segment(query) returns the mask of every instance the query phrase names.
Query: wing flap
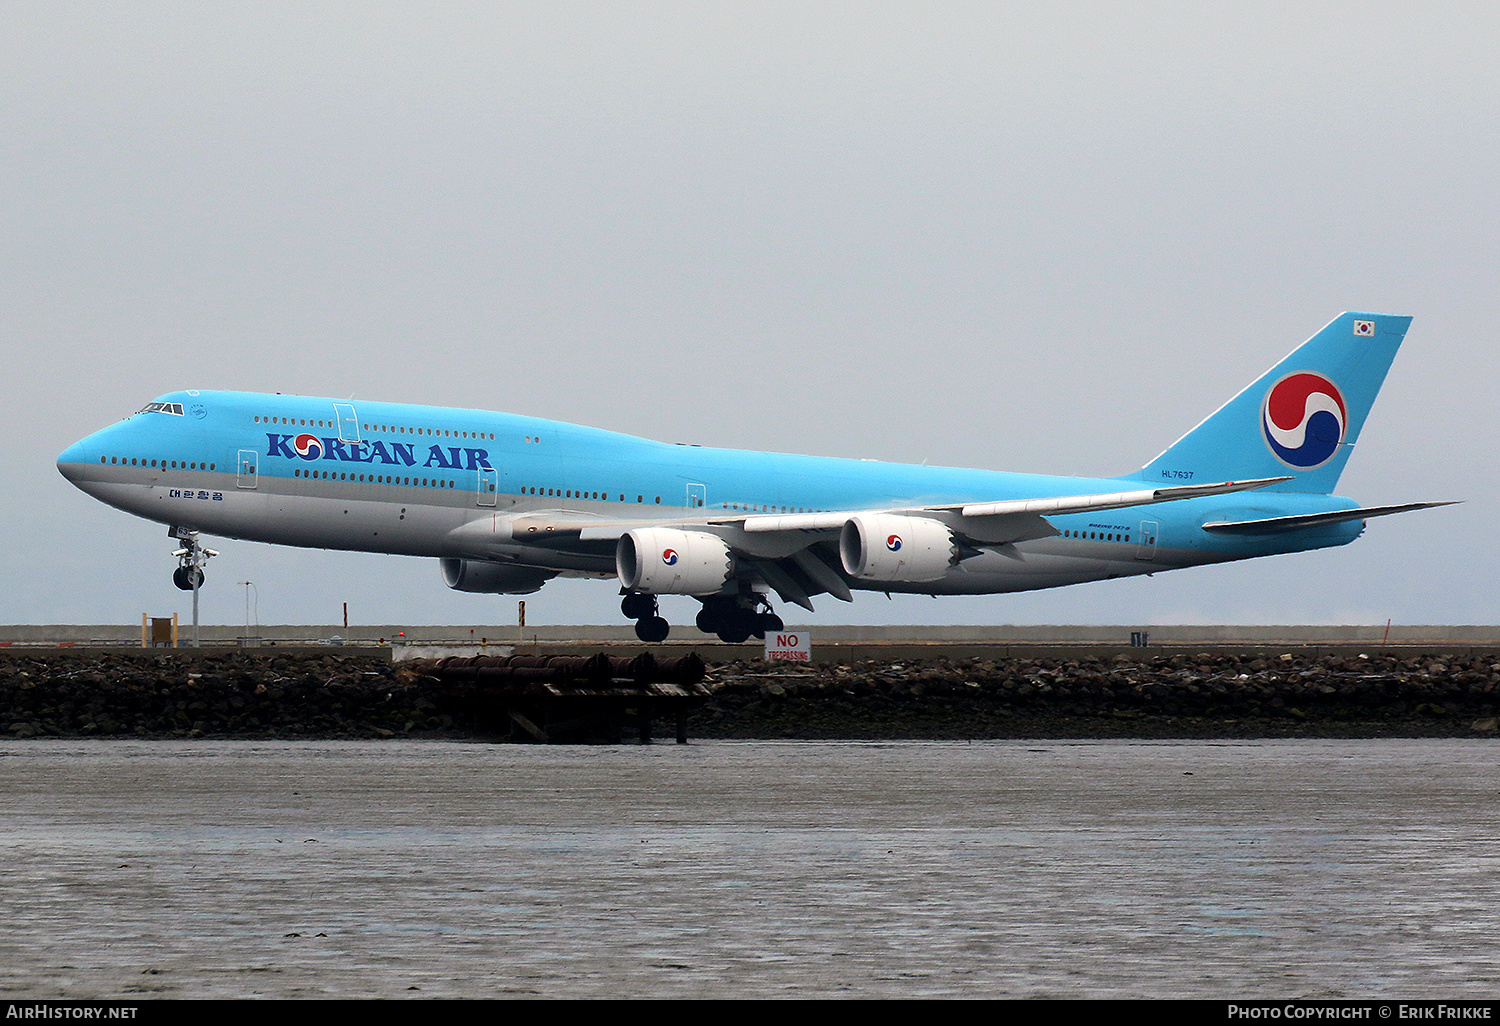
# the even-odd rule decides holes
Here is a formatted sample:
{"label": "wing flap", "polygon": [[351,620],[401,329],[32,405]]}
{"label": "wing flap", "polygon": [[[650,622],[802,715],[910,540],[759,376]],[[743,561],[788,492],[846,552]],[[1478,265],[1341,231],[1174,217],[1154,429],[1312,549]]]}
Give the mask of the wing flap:
{"label": "wing flap", "polygon": [[851,511],[805,514],[788,514],[749,516],[743,518],[743,529],[750,533],[789,531],[821,531],[841,529],[844,523],[851,516]]}

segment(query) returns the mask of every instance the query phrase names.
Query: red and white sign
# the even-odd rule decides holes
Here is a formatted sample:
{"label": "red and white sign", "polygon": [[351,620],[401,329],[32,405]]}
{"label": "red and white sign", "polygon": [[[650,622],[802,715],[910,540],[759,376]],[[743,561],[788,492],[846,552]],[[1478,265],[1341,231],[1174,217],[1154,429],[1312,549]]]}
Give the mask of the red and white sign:
{"label": "red and white sign", "polygon": [[803,631],[782,631],[780,632],[767,632],[765,639],[765,659],[772,661],[810,662],[810,635]]}

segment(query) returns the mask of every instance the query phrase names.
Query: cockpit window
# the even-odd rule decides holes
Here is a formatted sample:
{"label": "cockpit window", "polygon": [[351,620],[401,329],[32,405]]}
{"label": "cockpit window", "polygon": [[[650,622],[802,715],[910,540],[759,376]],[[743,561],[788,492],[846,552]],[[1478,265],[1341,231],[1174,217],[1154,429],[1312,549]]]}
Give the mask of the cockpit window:
{"label": "cockpit window", "polygon": [[143,409],[137,412],[144,413],[164,413],[172,415],[181,416],[184,414],[183,405],[180,403],[173,403],[153,402],[146,405]]}

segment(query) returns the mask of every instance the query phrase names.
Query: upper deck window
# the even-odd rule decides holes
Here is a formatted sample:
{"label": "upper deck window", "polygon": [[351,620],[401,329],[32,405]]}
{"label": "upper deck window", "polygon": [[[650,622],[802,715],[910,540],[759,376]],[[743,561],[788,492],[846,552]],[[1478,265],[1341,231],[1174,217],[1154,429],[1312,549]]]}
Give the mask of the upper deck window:
{"label": "upper deck window", "polygon": [[173,403],[153,402],[148,404],[138,412],[143,413],[150,413],[157,412],[180,416],[184,415],[183,405],[180,403]]}

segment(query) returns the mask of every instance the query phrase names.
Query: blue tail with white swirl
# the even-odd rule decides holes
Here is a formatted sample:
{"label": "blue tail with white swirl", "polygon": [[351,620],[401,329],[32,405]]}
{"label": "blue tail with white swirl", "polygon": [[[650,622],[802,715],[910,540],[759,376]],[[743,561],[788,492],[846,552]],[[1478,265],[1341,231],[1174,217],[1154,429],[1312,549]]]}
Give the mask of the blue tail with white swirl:
{"label": "blue tail with white swirl", "polygon": [[1275,490],[1329,494],[1333,491],[1412,318],[1408,317],[1348,311],[1337,318],[1133,476],[1153,482],[1185,483],[1289,476],[1291,480],[1271,487]]}

